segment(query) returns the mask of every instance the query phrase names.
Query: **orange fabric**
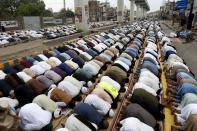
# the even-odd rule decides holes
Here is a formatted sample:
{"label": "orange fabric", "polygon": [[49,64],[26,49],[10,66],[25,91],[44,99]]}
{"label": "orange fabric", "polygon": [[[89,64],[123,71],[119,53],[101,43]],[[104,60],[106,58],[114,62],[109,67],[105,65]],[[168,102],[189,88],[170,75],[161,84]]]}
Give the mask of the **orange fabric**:
{"label": "orange fabric", "polygon": [[59,88],[55,88],[51,93],[51,99],[57,102],[63,102],[67,104],[67,105],[71,102],[72,98],[71,96],[60,89]]}

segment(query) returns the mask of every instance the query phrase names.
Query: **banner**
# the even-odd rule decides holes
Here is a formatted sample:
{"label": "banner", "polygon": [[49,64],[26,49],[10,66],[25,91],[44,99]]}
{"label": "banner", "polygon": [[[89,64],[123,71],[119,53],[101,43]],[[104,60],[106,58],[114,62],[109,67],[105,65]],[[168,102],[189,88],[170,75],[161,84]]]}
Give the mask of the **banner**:
{"label": "banner", "polygon": [[54,18],[52,17],[43,17],[43,23],[47,24],[52,23],[54,22]]}
{"label": "banner", "polygon": [[43,17],[43,23],[46,24],[62,24],[63,22],[63,20],[61,19],[55,19],[52,17]]}
{"label": "banner", "polygon": [[14,27],[18,27],[18,22],[16,21],[0,21],[0,25],[5,27],[8,28]]}
{"label": "banner", "polygon": [[188,0],[178,0],[177,3],[177,7],[178,9],[182,9],[187,8]]}
{"label": "banner", "polygon": [[66,23],[69,24],[73,24],[74,23],[73,18],[66,18]]}
{"label": "banner", "polygon": [[78,23],[82,23],[82,7],[76,7],[75,10],[75,22]]}
{"label": "banner", "polygon": [[62,24],[63,22],[63,20],[61,19],[54,19],[54,24]]}

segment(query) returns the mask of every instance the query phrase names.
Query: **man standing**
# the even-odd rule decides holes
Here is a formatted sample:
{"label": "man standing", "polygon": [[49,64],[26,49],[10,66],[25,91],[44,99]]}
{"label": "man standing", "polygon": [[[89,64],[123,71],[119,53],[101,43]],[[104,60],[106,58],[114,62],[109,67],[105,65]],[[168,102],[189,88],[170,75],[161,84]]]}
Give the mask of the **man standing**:
{"label": "man standing", "polygon": [[6,32],[6,30],[3,24],[1,27],[2,32]]}

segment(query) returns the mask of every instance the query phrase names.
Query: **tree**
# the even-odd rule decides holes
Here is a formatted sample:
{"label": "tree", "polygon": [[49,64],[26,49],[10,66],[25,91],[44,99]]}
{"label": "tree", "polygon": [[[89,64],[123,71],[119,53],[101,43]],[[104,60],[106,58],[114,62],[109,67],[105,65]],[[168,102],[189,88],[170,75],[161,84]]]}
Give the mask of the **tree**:
{"label": "tree", "polygon": [[16,14],[16,10],[18,6],[19,2],[19,0],[0,0],[0,16],[15,15]]}
{"label": "tree", "polygon": [[20,4],[17,10],[17,14],[23,16],[42,16],[45,12],[45,6],[44,2],[40,2],[36,3],[31,2],[26,4],[22,3]]}
{"label": "tree", "polygon": [[42,16],[51,17],[53,16],[53,13],[49,10],[45,10],[42,15]]}
{"label": "tree", "polygon": [[75,16],[73,11],[69,9],[66,10],[62,9],[60,10],[62,11],[60,11],[58,16],[61,18],[63,18],[70,17],[68,18],[73,17]]}
{"label": "tree", "polygon": [[18,16],[16,15],[25,16],[52,16],[52,12],[45,10],[45,3],[43,1],[39,0],[0,0],[0,16]]}

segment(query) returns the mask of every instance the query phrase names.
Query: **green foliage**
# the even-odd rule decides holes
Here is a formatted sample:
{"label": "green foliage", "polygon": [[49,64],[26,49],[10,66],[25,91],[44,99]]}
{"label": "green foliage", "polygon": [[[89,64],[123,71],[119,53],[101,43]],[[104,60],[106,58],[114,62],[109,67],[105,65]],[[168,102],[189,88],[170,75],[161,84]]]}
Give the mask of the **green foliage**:
{"label": "green foliage", "polygon": [[14,15],[16,12],[17,7],[19,3],[19,0],[0,0],[0,16],[6,16],[12,14],[10,15]]}
{"label": "green foliage", "polygon": [[21,16],[42,16],[44,14],[45,10],[45,6],[44,2],[32,3],[31,2],[26,4],[22,3],[20,4],[17,10],[17,14]]}
{"label": "green foliage", "polygon": [[72,10],[68,9],[67,10],[61,9],[61,11],[60,11],[58,16],[61,18],[63,18],[70,17],[68,18],[73,17],[74,17],[74,12]]}
{"label": "green foliage", "polygon": [[53,15],[53,13],[49,10],[45,10],[42,15],[48,17],[52,17]]}
{"label": "green foliage", "polygon": [[13,16],[51,16],[53,15],[51,11],[45,10],[45,3],[43,1],[39,0],[0,0],[0,16],[4,16],[8,15]]}

